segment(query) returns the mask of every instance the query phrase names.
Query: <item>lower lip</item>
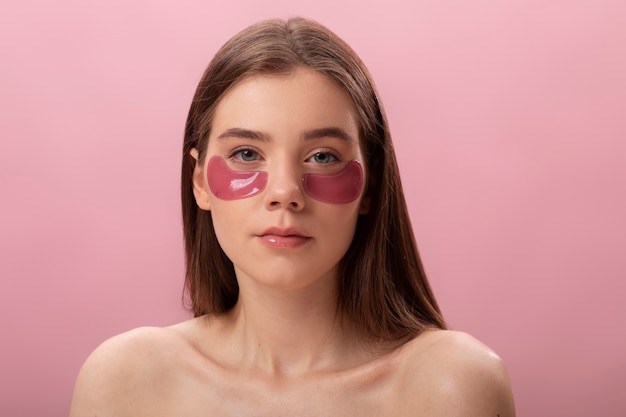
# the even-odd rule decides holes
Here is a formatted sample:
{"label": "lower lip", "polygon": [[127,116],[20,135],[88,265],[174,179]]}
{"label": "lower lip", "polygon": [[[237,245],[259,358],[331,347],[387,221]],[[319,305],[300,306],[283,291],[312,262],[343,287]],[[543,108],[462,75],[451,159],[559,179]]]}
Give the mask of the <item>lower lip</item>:
{"label": "lower lip", "polygon": [[272,248],[283,249],[291,249],[300,247],[306,244],[311,238],[309,237],[300,236],[292,235],[288,236],[272,235],[261,235],[259,237],[263,244]]}

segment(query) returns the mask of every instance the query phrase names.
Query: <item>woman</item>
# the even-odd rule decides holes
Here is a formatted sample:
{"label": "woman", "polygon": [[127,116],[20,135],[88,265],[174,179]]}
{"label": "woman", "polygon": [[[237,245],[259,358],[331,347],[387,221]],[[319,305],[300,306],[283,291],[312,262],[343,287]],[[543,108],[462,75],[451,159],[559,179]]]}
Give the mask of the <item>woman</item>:
{"label": "woman", "polygon": [[298,18],[287,21],[266,21],[248,28],[227,42],[214,57],[198,86],[186,124],[182,168],[182,195],[187,274],[186,289],[195,318],[172,327],[138,329],[108,340],[89,357],[77,379],[71,416],[451,416],[514,416],[514,408],[508,377],[503,363],[492,351],[468,335],[447,330],[424,273],[413,237],[387,123],[368,72],[354,52],[333,33],[313,22]]}

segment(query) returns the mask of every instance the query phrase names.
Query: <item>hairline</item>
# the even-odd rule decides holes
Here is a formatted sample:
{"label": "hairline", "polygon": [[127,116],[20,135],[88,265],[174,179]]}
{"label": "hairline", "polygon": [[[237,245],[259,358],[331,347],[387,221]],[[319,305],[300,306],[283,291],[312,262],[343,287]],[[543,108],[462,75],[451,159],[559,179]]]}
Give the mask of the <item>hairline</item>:
{"label": "hairline", "polygon": [[313,66],[303,61],[299,57],[298,62],[282,68],[268,69],[270,68],[251,69],[233,82],[228,85],[216,99],[211,111],[204,114],[198,126],[205,127],[204,136],[200,139],[196,145],[199,151],[198,161],[202,163],[205,159],[208,142],[212,130],[216,112],[223,99],[237,86],[244,82],[249,80],[254,77],[264,77],[268,76],[285,77],[293,75],[299,70],[304,69],[313,71],[322,75],[326,78],[334,83],[345,92],[348,96],[352,105],[352,112],[355,118],[358,134],[357,141],[363,146],[363,132],[365,128],[365,122],[359,114],[358,110],[358,104],[348,88],[337,78],[333,76],[329,73]]}

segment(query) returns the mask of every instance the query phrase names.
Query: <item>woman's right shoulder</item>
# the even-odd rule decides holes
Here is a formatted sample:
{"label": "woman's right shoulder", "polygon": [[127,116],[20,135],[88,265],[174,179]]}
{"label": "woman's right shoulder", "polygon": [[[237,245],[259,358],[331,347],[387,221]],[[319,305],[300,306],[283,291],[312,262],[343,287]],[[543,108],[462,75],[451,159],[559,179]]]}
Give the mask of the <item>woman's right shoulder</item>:
{"label": "woman's right shoulder", "polygon": [[198,324],[192,320],[170,327],[145,327],[137,328],[115,336],[105,341],[92,352],[83,364],[75,384],[70,416],[97,415],[127,415],[138,399],[149,399],[152,395],[156,396],[168,389],[167,381],[175,380],[174,374],[180,370],[179,358],[188,356],[193,349],[194,328]]}
{"label": "woman's right shoulder", "polygon": [[153,362],[156,356],[160,355],[164,347],[176,343],[176,335],[169,328],[151,327],[140,327],[117,335],[110,338],[102,343],[90,354],[85,362],[81,371],[105,371],[118,367],[126,369],[140,366],[145,362]]}

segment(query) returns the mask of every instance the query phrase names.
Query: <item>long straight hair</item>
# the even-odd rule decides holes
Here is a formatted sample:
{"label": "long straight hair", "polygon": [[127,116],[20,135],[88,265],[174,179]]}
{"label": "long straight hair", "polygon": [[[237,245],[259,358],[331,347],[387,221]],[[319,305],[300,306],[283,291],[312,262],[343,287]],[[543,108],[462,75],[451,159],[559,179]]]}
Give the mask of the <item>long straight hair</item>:
{"label": "long straight hair", "polygon": [[428,327],[445,328],[445,323],[426,277],[418,252],[407,209],[387,121],[370,75],[362,61],[346,43],[321,24],[301,18],[292,18],[287,21],[273,20],[258,23],[243,30],[228,41],[217,53],[204,73],[195,93],[187,119],[184,138],[181,185],[186,265],[185,293],[195,316],[224,313],[234,306],[240,292],[232,263],[220,247],[213,228],[211,213],[198,208],[193,194],[192,176],[196,162],[189,154],[193,147],[199,152],[198,164],[204,162],[215,109],[219,101],[236,83],[249,76],[261,74],[287,74],[300,67],[307,67],[323,74],[339,83],[351,97],[356,110],[367,175],[365,195],[369,202],[368,212],[359,216],[353,241],[340,263],[338,306],[340,313],[359,325],[374,339],[386,341],[408,340]]}

